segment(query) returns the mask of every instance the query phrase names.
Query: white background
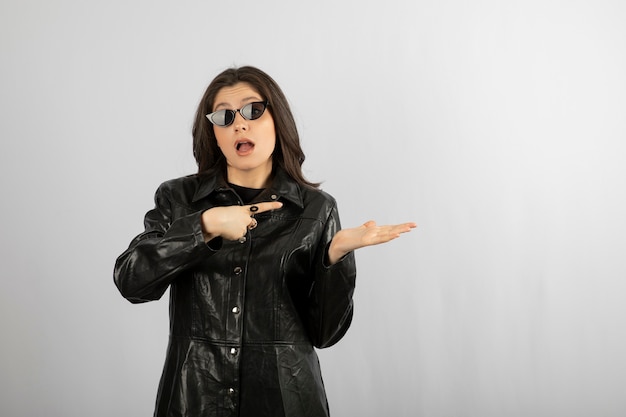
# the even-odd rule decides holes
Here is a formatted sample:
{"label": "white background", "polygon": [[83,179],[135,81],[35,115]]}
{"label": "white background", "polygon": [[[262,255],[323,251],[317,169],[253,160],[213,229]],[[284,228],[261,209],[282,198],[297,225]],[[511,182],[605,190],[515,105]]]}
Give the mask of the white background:
{"label": "white background", "polygon": [[156,1],[2,0],[0,7],[0,280],[0,415],[5,416],[150,416],[167,343],[167,300],[135,306],[121,298],[111,279],[114,260],[142,228],[143,214],[153,206],[153,193],[161,181],[195,172],[190,133],[195,108],[210,79],[228,66],[252,64],[275,77],[291,101],[306,153],[305,174],[338,199],[344,227],[357,225],[371,218],[383,223],[417,221],[419,229],[385,246],[364,249],[357,253],[359,276],[353,327],[339,344],[319,354],[334,417],[424,416],[429,417],[626,416],[626,3],[617,0],[445,1]]}

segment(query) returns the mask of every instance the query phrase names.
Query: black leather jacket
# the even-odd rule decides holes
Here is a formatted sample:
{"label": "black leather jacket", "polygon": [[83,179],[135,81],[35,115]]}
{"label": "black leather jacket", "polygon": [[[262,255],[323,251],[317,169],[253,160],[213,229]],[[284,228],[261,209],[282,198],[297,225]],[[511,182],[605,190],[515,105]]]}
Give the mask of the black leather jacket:
{"label": "black leather jacket", "polygon": [[331,266],[327,266],[326,257],[328,244],[340,226],[335,200],[325,192],[300,186],[279,169],[271,186],[254,201],[280,200],[284,204],[281,209],[256,215],[259,226],[248,232],[245,243],[217,239],[205,244],[201,228],[200,214],[211,207],[244,204],[220,176],[207,177],[195,175],[164,182],[155,195],[156,207],[145,215],[145,232],[136,237],[116,261],[113,279],[123,296],[134,303],[159,299],[170,286],[170,337],[166,359],[157,397],[155,416],[283,416],[287,417],[328,416],[328,407],[317,356],[314,349],[331,346],[345,334],[351,322],[356,271],[353,253]]}

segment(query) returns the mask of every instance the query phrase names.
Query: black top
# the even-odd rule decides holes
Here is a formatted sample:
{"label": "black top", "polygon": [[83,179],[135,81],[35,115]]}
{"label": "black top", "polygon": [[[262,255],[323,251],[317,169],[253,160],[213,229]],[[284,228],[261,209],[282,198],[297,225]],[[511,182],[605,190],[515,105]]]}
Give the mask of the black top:
{"label": "black top", "polygon": [[229,186],[233,188],[235,191],[241,198],[244,204],[248,204],[265,189],[258,189],[245,187],[229,183]]}

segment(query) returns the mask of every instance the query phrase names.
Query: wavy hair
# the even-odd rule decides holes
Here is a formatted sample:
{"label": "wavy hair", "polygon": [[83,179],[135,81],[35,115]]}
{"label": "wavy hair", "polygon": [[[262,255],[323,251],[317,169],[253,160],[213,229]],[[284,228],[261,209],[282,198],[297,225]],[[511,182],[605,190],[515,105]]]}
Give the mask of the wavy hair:
{"label": "wavy hair", "polygon": [[319,183],[312,183],[305,179],[301,169],[305,156],[302,150],[296,125],[286,97],[278,85],[268,74],[252,66],[245,66],[237,68],[230,68],[217,75],[207,88],[200,102],[198,107],[192,132],[193,138],[193,153],[198,166],[198,174],[207,174],[219,171],[226,175],[226,161],[218,146],[213,126],[205,116],[212,112],[216,96],[223,87],[230,87],[238,83],[247,83],[261,95],[269,104],[267,109],[273,117],[276,136],[276,144],[272,158],[274,171],[277,166],[284,169],[287,174],[299,184],[315,188],[319,188]]}

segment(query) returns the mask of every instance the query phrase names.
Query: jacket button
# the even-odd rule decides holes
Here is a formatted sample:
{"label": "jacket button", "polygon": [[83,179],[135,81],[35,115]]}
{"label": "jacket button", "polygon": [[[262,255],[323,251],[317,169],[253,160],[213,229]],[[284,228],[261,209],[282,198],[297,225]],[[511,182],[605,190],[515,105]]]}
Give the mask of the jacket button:
{"label": "jacket button", "polygon": [[238,306],[234,306],[236,307],[233,307],[231,311],[235,314],[238,314],[240,312],[240,308]]}
{"label": "jacket button", "polygon": [[239,238],[238,241],[240,243],[245,243],[247,240],[248,239],[244,236],[243,236]]}
{"label": "jacket button", "polygon": [[236,391],[232,388],[230,388],[229,387],[228,392],[229,395],[233,395],[235,392]]}
{"label": "jacket button", "polygon": [[279,197],[275,194],[273,194],[269,197],[273,200],[277,200],[278,198]]}
{"label": "jacket button", "polygon": [[233,272],[237,275],[241,274],[243,270],[240,266],[234,268]]}
{"label": "jacket button", "polygon": [[233,346],[230,350],[230,354],[234,356],[238,353],[238,349],[234,347]]}

